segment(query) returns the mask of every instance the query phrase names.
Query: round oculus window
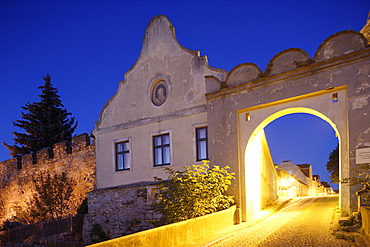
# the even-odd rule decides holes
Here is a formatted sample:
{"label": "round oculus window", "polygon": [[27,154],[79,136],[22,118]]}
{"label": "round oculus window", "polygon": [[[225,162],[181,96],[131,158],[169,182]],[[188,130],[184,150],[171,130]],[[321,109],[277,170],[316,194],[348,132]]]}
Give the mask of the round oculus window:
{"label": "round oculus window", "polygon": [[152,103],[156,106],[161,106],[167,100],[169,92],[167,83],[163,80],[157,80],[159,81],[155,82],[151,92],[151,99]]}

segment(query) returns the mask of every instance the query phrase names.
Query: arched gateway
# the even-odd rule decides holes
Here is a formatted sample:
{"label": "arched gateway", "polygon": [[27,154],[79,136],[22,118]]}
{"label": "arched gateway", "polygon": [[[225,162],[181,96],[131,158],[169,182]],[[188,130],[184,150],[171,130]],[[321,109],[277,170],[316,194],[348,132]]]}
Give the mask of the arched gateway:
{"label": "arched gateway", "polygon": [[[370,146],[370,49],[363,34],[353,31],[344,31],[327,38],[318,49],[312,60],[302,49],[289,49],[275,55],[263,73],[255,64],[248,63],[239,65],[229,72],[209,66],[206,56],[200,56],[200,52],[185,48],[178,42],[171,22],[164,16],[156,16],[149,23],[145,31],[141,53],[134,65],[125,73],[124,80],[119,82],[117,93],[109,99],[103,108],[95,127],[97,189],[89,194],[89,217],[85,218],[84,228],[87,233],[96,222],[102,222],[102,228],[111,229],[110,236],[115,237],[150,228],[152,220],[156,216],[150,206],[156,189],[155,177],[167,178],[166,167],[181,171],[184,166],[200,163],[204,159],[209,159],[212,164],[229,165],[236,176],[228,193],[233,194],[242,214],[242,220],[247,221],[262,207],[276,199],[277,172],[268,151],[263,129],[272,120],[290,113],[307,113],[315,115],[327,121],[336,132],[340,142],[341,176],[347,177],[351,168],[356,164],[355,154],[357,149]],[[342,214],[347,214],[356,209],[356,188],[340,185]],[[141,222],[133,227],[132,222]]]}
{"label": "arched gateway", "polygon": [[[235,196],[236,201],[242,212],[242,220],[245,221],[252,217],[255,211],[259,209],[260,196],[257,191],[261,189],[256,185],[255,178],[259,176],[260,162],[255,156],[259,151],[254,147],[262,144],[259,140],[265,126],[272,121],[287,114],[296,113],[307,113],[320,117],[331,125],[337,134],[340,150],[340,173],[342,178],[349,177],[350,169],[356,166],[356,149],[370,146],[370,68],[369,57],[370,51],[366,39],[359,33],[352,31],[344,31],[331,36],[325,40],[318,49],[313,59],[300,49],[288,49],[276,55],[269,63],[264,73],[255,65],[250,63],[237,66],[229,73],[224,83],[214,76],[206,76],[207,90],[207,105],[210,151],[211,162],[216,164],[229,165],[237,175],[229,193]],[[340,184],[340,205],[343,215],[349,214],[357,208],[355,193],[357,189],[344,184]]]}

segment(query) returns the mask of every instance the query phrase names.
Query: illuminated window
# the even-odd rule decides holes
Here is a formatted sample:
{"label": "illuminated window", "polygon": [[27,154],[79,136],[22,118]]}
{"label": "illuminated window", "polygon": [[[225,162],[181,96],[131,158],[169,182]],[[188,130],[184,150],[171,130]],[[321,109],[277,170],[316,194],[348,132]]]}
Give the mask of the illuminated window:
{"label": "illuminated window", "polygon": [[208,140],[207,127],[203,127],[199,128],[196,128],[196,138],[197,156],[197,161],[208,160]]}
{"label": "illuminated window", "polygon": [[164,135],[153,136],[153,142],[154,166],[170,165],[171,161],[170,146],[170,135],[168,134],[162,134]]}
{"label": "illuminated window", "polygon": [[129,141],[125,141],[121,142],[115,143],[116,165],[116,171],[130,170],[131,166],[131,159],[130,152]]}

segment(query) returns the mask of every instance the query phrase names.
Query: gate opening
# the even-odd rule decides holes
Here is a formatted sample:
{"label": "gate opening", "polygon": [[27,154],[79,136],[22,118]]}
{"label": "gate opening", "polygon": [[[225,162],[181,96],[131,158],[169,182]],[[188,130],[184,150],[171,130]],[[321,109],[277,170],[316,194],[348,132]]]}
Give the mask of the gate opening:
{"label": "gate opening", "polygon": [[[265,130],[270,135],[269,127],[265,128],[272,122],[287,115],[304,113],[305,115],[309,114],[311,117],[315,116],[323,120],[329,124],[338,139],[340,145],[340,137],[335,125],[327,116],[313,109],[302,107],[295,107],[282,110],[271,115],[261,122],[253,132],[248,141],[245,153],[245,194],[246,220],[252,219],[260,214],[261,209],[262,209],[276,201],[278,195],[279,183],[285,181],[280,181],[274,162],[271,155],[268,141],[269,137],[268,135],[266,139]],[[332,148],[330,145],[326,158],[328,158]],[[325,167],[327,159],[321,166],[321,170],[326,168]],[[281,144],[282,148],[285,144]],[[275,149],[272,153],[276,153]],[[311,155],[315,155],[313,152]],[[310,161],[306,161],[308,164]],[[298,163],[302,160],[299,160]]]}

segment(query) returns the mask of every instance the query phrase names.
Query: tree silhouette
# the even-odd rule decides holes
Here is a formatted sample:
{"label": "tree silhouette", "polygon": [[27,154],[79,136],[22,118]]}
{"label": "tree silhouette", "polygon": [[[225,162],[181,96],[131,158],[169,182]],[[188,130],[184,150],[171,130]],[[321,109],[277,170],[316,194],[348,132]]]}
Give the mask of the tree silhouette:
{"label": "tree silhouette", "polygon": [[39,87],[43,92],[39,96],[42,101],[33,103],[27,103],[22,109],[29,112],[22,112],[22,119],[13,121],[14,126],[24,129],[24,133],[18,132],[13,132],[15,145],[9,145],[3,141],[3,143],[9,150],[13,157],[35,152],[43,148],[51,147],[56,143],[71,139],[73,133],[77,126],[74,117],[70,117],[71,113],[67,112],[62,103],[58,94],[58,90],[52,86],[50,75],[48,74],[43,77],[44,85]]}
{"label": "tree silhouette", "polygon": [[337,144],[336,148],[330,153],[328,161],[326,165],[326,168],[329,173],[330,173],[330,178],[332,183],[338,183],[339,181],[339,144]]}

